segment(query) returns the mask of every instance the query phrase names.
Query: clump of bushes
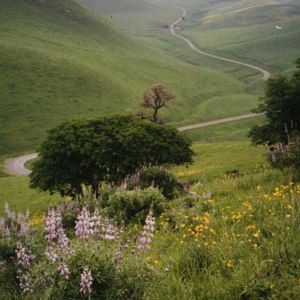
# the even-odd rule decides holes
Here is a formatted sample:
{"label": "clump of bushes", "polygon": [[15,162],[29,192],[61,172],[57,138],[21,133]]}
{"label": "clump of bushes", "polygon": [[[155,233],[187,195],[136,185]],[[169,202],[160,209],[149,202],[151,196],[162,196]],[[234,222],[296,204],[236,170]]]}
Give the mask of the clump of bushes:
{"label": "clump of bushes", "polygon": [[183,185],[176,178],[174,174],[162,167],[155,166],[153,167],[144,168],[136,174],[127,179],[127,182],[126,182],[128,189],[133,189],[139,186],[141,189],[145,189],[151,186],[159,189],[165,198],[170,200],[175,198],[177,193],[183,191]]}
{"label": "clump of bushes", "polygon": [[102,203],[102,206],[111,218],[113,218],[119,222],[127,223],[132,222],[141,223],[145,218],[151,207],[153,212],[157,216],[163,212],[166,206],[166,199],[158,189],[153,187],[149,187],[143,190],[139,189],[130,190],[126,190],[119,188],[113,191],[110,195],[106,196],[106,200]]}
{"label": "clump of bushes", "polygon": [[295,138],[287,145],[280,144],[276,144],[276,145],[271,147],[269,153],[269,160],[272,166],[278,168],[282,169],[285,168],[293,168],[296,172],[300,173],[300,138]]}
{"label": "clump of bushes", "polygon": [[[45,299],[80,299],[84,298],[95,299],[140,299],[146,294],[151,283],[157,276],[149,266],[145,257],[144,253],[150,249],[155,229],[155,220],[152,209],[148,212],[143,229],[138,227],[134,237],[129,237],[128,233],[124,232],[124,226],[119,226],[111,219],[100,214],[99,207],[91,210],[85,204],[78,212],[76,217],[75,226],[67,232],[65,227],[64,216],[61,211],[62,207],[56,208],[49,208],[46,216],[44,225],[37,225],[37,227],[30,227],[28,218],[21,218],[19,222],[14,213],[0,219],[0,279],[0,290],[4,290],[6,297],[20,298],[22,296],[32,299],[40,298]],[[159,192],[152,188],[149,193],[157,196]]]}

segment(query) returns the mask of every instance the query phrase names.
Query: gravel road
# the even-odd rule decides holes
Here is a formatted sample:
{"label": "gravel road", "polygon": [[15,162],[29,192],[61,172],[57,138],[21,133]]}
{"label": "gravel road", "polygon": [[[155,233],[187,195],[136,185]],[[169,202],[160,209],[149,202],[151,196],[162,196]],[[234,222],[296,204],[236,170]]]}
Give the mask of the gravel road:
{"label": "gravel road", "polygon": [[37,153],[33,153],[31,154],[24,155],[17,157],[13,158],[8,160],[5,165],[5,169],[8,174],[16,176],[26,176],[30,174],[30,170],[24,167],[26,162],[31,160],[37,158],[38,154]]}
{"label": "gravel road", "polygon": [[169,31],[170,29],[171,34],[180,39],[184,40],[192,50],[202,55],[203,55],[220,60],[231,63],[240,65],[249,68],[256,70],[262,73],[263,79],[265,81],[266,81],[270,78],[271,74],[266,70],[260,67],[247,63],[242,62],[235,60],[212,54],[201,50],[197,48],[193,42],[189,39],[177,33],[176,30],[177,25],[183,21],[186,17],[187,14],[185,9],[184,8],[180,8],[182,11],[182,16],[180,17],[173,23],[169,26]]}
{"label": "gravel road", "polygon": [[181,132],[194,129],[212,126],[215,125],[222,124],[235,121],[241,120],[245,119],[256,118],[265,114],[261,113],[263,114],[257,114],[251,113],[249,114],[231,117],[209,121],[205,122],[199,123],[194,124],[181,127],[180,127],[177,129]]}

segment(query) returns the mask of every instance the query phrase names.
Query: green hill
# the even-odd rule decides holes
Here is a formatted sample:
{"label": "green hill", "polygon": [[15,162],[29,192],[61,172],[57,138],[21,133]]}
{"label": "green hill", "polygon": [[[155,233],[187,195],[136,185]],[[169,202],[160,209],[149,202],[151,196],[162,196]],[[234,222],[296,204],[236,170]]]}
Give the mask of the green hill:
{"label": "green hill", "polygon": [[[201,68],[168,55],[164,52],[144,44],[123,34],[102,18],[96,17],[72,0],[1,0],[0,5],[0,103],[1,107],[0,116],[0,155],[25,152],[34,150],[43,138],[47,129],[67,119],[97,116],[103,114],[136,110],[144,89],[148,87],[155,81],[161,81],[177,94],[177,99],[167,112],[170,121],[177,124],[193,122],[203,118],[201,104],[209,100],[232,95],[232,103],[236,103],[237,99],[248,102],[247,107],[241,106],[239,112],[247,112],[256,105],[256,96],[245,93],[247,85],[222,73],[206,67]],[[215,116],[209,113],[205,115],[206,120]]]}
{"label": "green hill", "polygon": [[143,11],[150,8],[150,5],[145,2],[147,1],[139,0],[121,0],[123,1],[117,0],[81,0],[80,3],[87,6],[92,9],[102,13],[104,14],[125,13],[137,11]]}
{"label": "green hill", "polygon": [[229,57],[241,59],[250,62],[263,65],[271,71],[275,73],[289,73],[293,67],[293,61],[299,56],[300,38],[300,7],[299,3],[290,1],[271,1],[267,0],[263,1],[249,0],[251,1],[238,1],[233,3],[209,10],[196,9],[192,12],[193,20],[188,23],[185,28],[185,33],[189,36],[203,49]]}

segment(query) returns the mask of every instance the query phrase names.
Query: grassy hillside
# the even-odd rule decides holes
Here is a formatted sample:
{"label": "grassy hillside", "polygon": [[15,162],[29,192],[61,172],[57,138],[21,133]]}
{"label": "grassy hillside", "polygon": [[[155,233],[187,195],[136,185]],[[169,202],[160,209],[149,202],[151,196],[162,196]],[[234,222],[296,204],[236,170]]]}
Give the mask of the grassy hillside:
{"label": "grassy hillside", "polygon": [[[177,94],[177,99],[166,113],[173,124],[178,124],[197,121],[204,111],[206,118],[213,118],[217,114],[211,114],[199,104],[206,102],[212,103],[214,99],[220,100],[223,96],[235,103],[238,99],[250,101],[238,112],[247,112],[256,105],[256,96],[246,95],[247,85],[207,66],[201,67],[186,62],[172,56],[167,55],[167,51],[160,51],[158,46],[150,47],[121,33],[105,20],[92,15],[72,0],[39,1],[35,0],[3,0],[0,4],[0,68],[0,101],[1,107],[0,118],[1,122],[0,133],[1,143],[0,154],[20,153],[35,149],[45,135],[46,130],[66,119],[88,117],[115,112],[136,110],[143,91],[155,81],[161,81]],[[228,110],[228,116],[233,111]]]}
{"label": "grassy hillside", "polygon": [[[78,240],[74,231],[74,216],[78,215],[79,208],[70,206],[63,212],[63,225],[75,255],[66,255],[69,247],[60,251],[52,240],[55,251],[71,271],[66,279],[59,276],[58,262],[47,262],[45,252],[50,242],[45,240],[44,214],[36,211],[41,207],[40,203],[32,202],[29,224],[32,228],[22,240],[22,245],[36,256],[31,267],[27,265],[25,271],[30,279],[31,289],[26,298],[30,299],[55,297],[57,299],[66,299],[66,293],[72,293],[71,299],[83,297],[79,290],[80,276],[83,266],[88,266],[93,278],[90,299],[123,299],[125,295],[130,298],[133,293],[139,299],[181,299],[188,300],[211,299],[299,299],[300,284],[299,257],[299,202],[300,186],[291,182],[288,174],[267,168],[263,157],[264,149],[251,147],[246,143],[220,143],[212,145],[199,144],[195,150],[202,152],[202,163],[197,156],[196,163],[203,172],[193,175],[190,169],[182,168],[177,170],[177,174],[197,183],[192,187],[198,196],[187,195],[168,201],[164,212],[153,220],[154,232],[147,241],[149,249],[143,252],[139,251],[141,232],[149,227],[143,227],[134,220],[132,224],[122,226],[115,241],[111,228],[112,239],[103,241],[99,236]],[[20,235],[12,234],[8,237],[1,235],[2,263],[0,298],[17,299],[22,297],[16,281],[15,265],[11,259],[15,257],[16,241],[20,241]],[[12,207],[24,208],[25,204],[18,200]],[[127,192],[118,190],[117,194],[121,194],[126,199]],[[94,208],[95,203],[93,199],[89,206]],[[120,247],[121,241],[127,242],[124,247]],[[238,168],[239,173],[233,172],[233,168]],[[6,223],[12,222],[10,217]],[[121,253],[119,260],[115,258]],[[43,204],[46,209],[46,200]]]}
{"label": "grassy hillside", "polygon": [[[242,139],[238,141],[206,143],[194,143],[193,148],[196,154],[194,164],[188,168],[184,167],[176,167],[173,170],[178,177],[189,182],[197,182],[200,180],[204,180],[209,183],[224,175],[227,170],[238,169],[244,173],[255,172],[257,168],[266,163],[265,158],[265,151],[264,147],[253,147],[249,142]],[[7,177],[0,177],[0,212],[3,211],[5,201],[14,209],[18,209],[24,212],[28,207],[34,213],[47,208],[50,203],[55,203],[60,200],[58,195],[51,196],[47,193],[43,192],[39,192],[28,187],[29,181],[28,177]]]}
{"label": "grassy hillside", "polygon": [[93,10],[95,10],[102,13],[103,14],[109,14],[111,15],[121,13],[128,13],[136,11],[144,11],[150,8],[151,6],[144,0],[121,0],[123,1],[115,0],[82,0],[80,1],[82,5],[86,5]]}
{"label": "grassy hillside", "polygon": [[[272,72],[289,73],[292,69],[293,62],[299,55],[298,50],[300,46],[300,7],[299,3],[286,1],[239,1],[227,6],[207,11],[196,11],[191,12],[193,19],[185,25],[185,33],[193,39],[201,48],[214,53],[223,54],[228,57],[232,57],[258,64],[264,66]],[[276,26],[282,28],[277,30]]]}

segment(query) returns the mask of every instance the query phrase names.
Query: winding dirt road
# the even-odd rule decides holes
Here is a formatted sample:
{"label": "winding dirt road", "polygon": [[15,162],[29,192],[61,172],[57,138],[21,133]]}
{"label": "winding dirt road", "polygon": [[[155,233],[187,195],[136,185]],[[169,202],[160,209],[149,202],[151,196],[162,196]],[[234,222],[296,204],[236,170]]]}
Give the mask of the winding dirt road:
{"label": "winding dirt road", "polygon": [[38,154],[39,153],[34,153],[30,154],[24,155],[10,159],[5,163],[5,170],[8,174],[16,176],[26,176],[30,174],[30,170],[29,170],[25,167],[25,163],[33,159],[37,158]]}
{"label": "winding dirt road", "polygon": [[192,50],[202,55],[203,55],[220,60],[230,63],[236,64],[239,65],[259,71],[263,76],[263,80],[265,81],[269,79],[271,75],[268,71],[260,67],[247,63],[241,62],[236,60],[230,59],[220,56],[208,53],[197,48],[195,44],[189,39],[177,33],[176,34],[176,29],[177,25],[183,21],[186,17],[187,14],[185,9],[180,7],[182,11],[182,16],[177,19],[176,21],[169,26],[169,31],[170,29],[171,34],[180,39],[184,40]]}
{"label": "winding dirt road", "polygon": [[[271,75],[269,72],[259,67],[246,63],[211,54],[200,50],[194,45],[192,41],[185,37],[178,34],[175,31],[178,24],[183,21],[186,16],[186,11],[184,8],[180,8],[182,11],[182,16],[176,20],[173,24],[170,25],[170,30],[171,34],[183,40],[188,44],[191,49],[200,54],[217,59],[227,62],[236,64],[259,71],[261,72],[265,81],[269,79]],[[24,155],[10,159],[5,163],[5,170],[8,174],[16,176],[26,176],[30,174],[30,170],[25,167],[25,163],[33,159],[37,158],[38,153],[33,153],[31,154]],[[201,128],[231,122],[246,119],[255,118],[264,114],[251,114],[229,117],[221,119],[198,123],[177,128],[181,132],[198,128]]]}
{"label": "winding dirt road", "polygon": [[[6,162],[5,167],[5,171],[9,174],[15,176],[27,176],[30,174],[30,170],[26,169],[25,164],[26,162],[36,158],[38,157],[38,153],[31,153],[33,154],[24,155],[10,159]],[[253,114],[249,114],[238,116],[230,117],[199,123],[194,124],[181,127],[177,128],[181,132],[190,130],[200,128],[227,123],[240,120],[248,119],[252,118],[256,118],[263,115],[264,114],[257,114],[251,113]]]}
{"label": "winding dirt road", "polygon": [[205,122],[199,123],[194,124],[181,127],[180,127],[177,129],[181,132],[199,128],[207,127],[231,122],[236,121],[247,119],[256,118],[265,114],[262,113],[260,114],[251,113],[249,114],[244,115],[229,117]]}

